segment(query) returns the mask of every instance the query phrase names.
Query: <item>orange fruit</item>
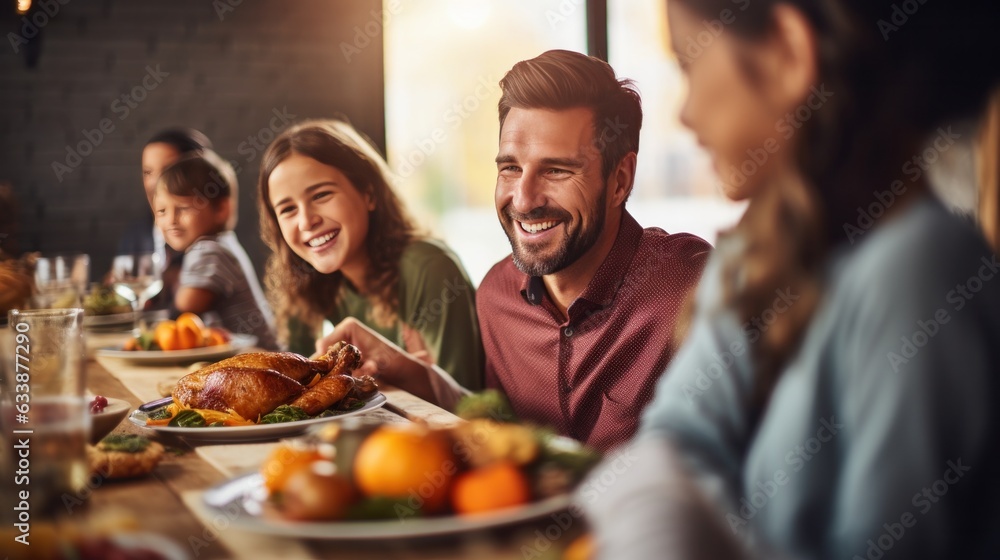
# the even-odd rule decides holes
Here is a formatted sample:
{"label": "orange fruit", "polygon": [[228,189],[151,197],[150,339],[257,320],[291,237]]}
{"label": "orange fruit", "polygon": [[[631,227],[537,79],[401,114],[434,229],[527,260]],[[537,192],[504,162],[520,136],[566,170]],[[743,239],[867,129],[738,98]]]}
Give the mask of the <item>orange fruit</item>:
{"label": "orange fruit", "polygon": [[180,348],[177,330],[175,322],[167,320],[157,324],[154,333],[154,339],[161,350],[166,351],[178,350]]}
{"label": "orange fruit", "polygon": [[200,318],[194,313],[185,312],[180,315],[176,322],[180,349],[189,349],[203,347],[208,336],[208,330]]}
{"label": "orange fruit", "polygon": [[524,473],[513,462],[503,461],[491,465],[471,470],[457,477],[452,488],[452,505],[458,514],[475,514],[525,504],[531,500],[529,483]]}
{"label": "orange fruit", "polygon": [[229,336],[227,332],[218,328],[208,328],[209,333],[205,346],[219,346],[227,344],[229,341]]}
{"label": "orange fruit", "polygon": [[355,456],[353,471],[356,485],[363,494],[369,497],[385,497],[393,499],[405,499],[410,508],[419,509],[426,513],[437,513],[446,507],[451,483],[459,467],[453,452],[450,438],[443,432],[430,430],[424,426],[411,424],[407,425],[387,425],[378,428],[361,443]]}
{"label": "orange fruit", "polygon": [[562,560],[590,560],[596,557],[596,549],[593,536],[589,533],[586,533],[573,540],[563,553]]}
{"label": "orange fruit", "polygon": [[273,450],[261,465],[260,472],[264,479],[264,485],[271,492],[280,491],[293,473],[308,466],[313,462],[323,458],[316,449],[298,445],[283,443]]}

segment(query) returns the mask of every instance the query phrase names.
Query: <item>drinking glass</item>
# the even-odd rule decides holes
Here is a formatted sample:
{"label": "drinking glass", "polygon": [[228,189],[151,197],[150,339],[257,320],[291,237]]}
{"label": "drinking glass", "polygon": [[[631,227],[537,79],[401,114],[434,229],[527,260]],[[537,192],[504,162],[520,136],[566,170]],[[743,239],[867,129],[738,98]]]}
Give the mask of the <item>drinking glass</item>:
{"label": "drinking glass", "polygon": [[88,479],[85,445],[89,438],[91,419],[85,394],[83,308],[43,310],[10,310],[8,328],[0,339],[0,357],[5,363],[0,390],[3,394],[0,404],[0,429],[15,442],[10,448],[16,451],[7,461],[7,468],[29,472],[30,476],[13,478],[18,500],[27,502],[31,521],[55,517],[66,512],[66,503],[77,503]]}
{"label": "drinking glass", "polygon": [[126,289],[135,296],[130,298],[126,294],[126,298],[135,302],[139,311],[143,310],[147,301],[161,291],[163,286],[162,277],[163,264],[161,255],[154,252],[139,253],[119,255],[113,259],[111,274],[111,280],[117,287]]}
{"label": "drinking glass", "polygon": [[88,254],[59,254],[50,256],[39,257],[35,265],[35,282],[38,293],[35,297],[35,306],[42,309],[57,308],[71,308],[79,306],[88,286],[90,267],[90,260]]}

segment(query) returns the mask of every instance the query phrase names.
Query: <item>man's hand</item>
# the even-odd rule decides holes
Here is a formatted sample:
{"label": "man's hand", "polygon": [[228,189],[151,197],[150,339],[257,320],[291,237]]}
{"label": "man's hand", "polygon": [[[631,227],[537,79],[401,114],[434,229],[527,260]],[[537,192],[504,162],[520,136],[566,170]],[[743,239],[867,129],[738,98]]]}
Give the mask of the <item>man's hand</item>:
{"label": "man's hand", "polygon": [[412,354],[399,347],[356,319],[349,317],[338,324],[332,333],[316,342],[316,355],[321,355],[336,342],[345,341],[357,347],[362,352],[363,364],[355,371],[355,375],[370,375],[409,392],[423,399],[449,409],[465,391],[447,374],[434,365],[423,345],[414,345],[416,353]]}
{"label": "man's hand", "polygon": [[[373,330],[353,317],[349,317],[338,324],[332,333],[323,338],[316,341],[316,352],[313,357],[324,355],[329,347],[340,341],[344,341],[354,345],[362,351],[363,361],[361,366],[355,370],[355,375],[367,375],[378,376],[390,369],[398,369],[399,365],[411,359],[403,350]],[[392,368],[395,362],[397,368]]]}

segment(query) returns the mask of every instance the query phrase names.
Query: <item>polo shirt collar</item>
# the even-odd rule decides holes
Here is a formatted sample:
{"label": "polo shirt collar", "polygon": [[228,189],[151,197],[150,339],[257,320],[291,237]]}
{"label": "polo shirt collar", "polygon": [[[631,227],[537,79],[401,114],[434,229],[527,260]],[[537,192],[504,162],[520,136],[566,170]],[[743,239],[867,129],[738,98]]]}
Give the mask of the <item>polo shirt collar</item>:
{"label": "polo shirt collar", "polygon": [[[627,210],[623,210],[622,219],[616,240],[611,250],[584,291],[570,306],[570,313],[572,317],[574,308],[581,302],[586,302],[589,307],[608,307],[612,302],[627,273],[642,237],[643,229]],[[547,295],[543,281],[541,277],[525,275],[520,292],[525,301],[532,305],[541,305]]]}

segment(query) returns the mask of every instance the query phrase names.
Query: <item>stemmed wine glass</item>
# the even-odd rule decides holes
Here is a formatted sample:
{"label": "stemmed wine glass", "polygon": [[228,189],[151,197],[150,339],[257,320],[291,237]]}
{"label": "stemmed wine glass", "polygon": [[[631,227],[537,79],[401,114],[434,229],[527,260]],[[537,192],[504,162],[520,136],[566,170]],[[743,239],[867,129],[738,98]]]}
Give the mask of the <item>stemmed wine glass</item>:
{"label": "stemmed wine glass", "polygon": [[163,286],[162,277],[163,264],[160,255],[154,252],[135,253],[119,255],[113,258],[111,273],[111,281],[115,286],[116,291],[126,290],[126,294],[121,295],[136,303],[136,309],[141,312],[145,307],[146,302],[160,292]]}

